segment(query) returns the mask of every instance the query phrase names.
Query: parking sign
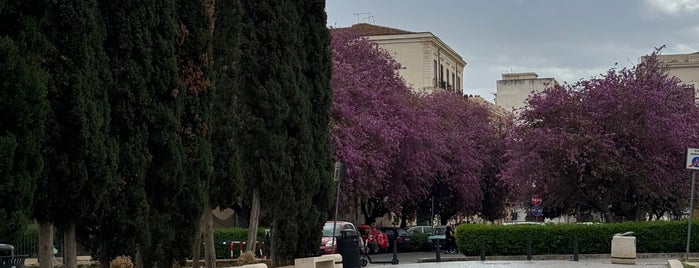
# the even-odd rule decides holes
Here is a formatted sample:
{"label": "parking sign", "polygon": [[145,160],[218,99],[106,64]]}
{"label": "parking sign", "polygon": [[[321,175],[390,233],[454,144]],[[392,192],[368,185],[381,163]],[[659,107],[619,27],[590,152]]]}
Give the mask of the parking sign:
{"label": "parking sign", "polygon": [[699,170],[699,148],[687,148],[686,161],[685,167],[688,169],[695,170]]}

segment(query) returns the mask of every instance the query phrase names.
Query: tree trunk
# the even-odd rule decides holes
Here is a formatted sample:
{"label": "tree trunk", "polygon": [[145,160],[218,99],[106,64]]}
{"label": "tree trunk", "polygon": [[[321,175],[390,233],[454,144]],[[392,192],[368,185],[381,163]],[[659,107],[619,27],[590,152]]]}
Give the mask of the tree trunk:
{"label": "tree trunk", "polygon": [[63,256],[64,268],[77,268],[77,253],[76,238],[75,223],[71,222],[65,226],[63,242]]}
{"label": "tree trunk", "polygon": [[52,223],[39,222],[39,252],[38,254],[39,268],[54,268],[53,238],[53,227]]}
{"label": "tree trunk", "polygon": [[277,221],[278,220],[274,219],[271,225],[270,238],[269,252],[269,257],[271,261],[271,267],[277,267],[279,266],[279,262],[277,258],[276,250],[275,249],[275,245],[276,233],[278,229],[277,226]]}
{"label": "tree trunk", "polygon": [[206,268],[216,268],[216,259],[217,261],[215,250],[215,245],[213,227],[213,222],[210,205],[206,204],[204,216],[205,218],[204,232],[206,245],[205,249],[206,263]]}
{"label": "tree trunk", "polygon": [[198,226],[196,232],[192,248],[192,268],[199,268],[200,266],[201,244],[201,240],[203,227],[206,214],[206,210],[204,210],[204,212],[201,218]]}
{"label": "tree trunk", "polygon": [[259,223],[260,205],[259,189],[254,189],[252,196],[252,206],[250,216],[250,224],[248,228],[248,236],[246,248],[246,251],[252,251],[254,252],[256,244],[257,237],[257,231]]}
{"label": "tree trunk", "polygon": [[235,223],[236,227],[245,228],[247,228],[249,224],[250,220],[250,212],[249,208],[243,207],[239,204],[234,204],[232,207],[235,213],[234,215]]}
{"label": "tree trunk", "polygon": [[102,268],[109,268],[110,266],[110,261],[107,251],[108,253],[108,243],[103,241],[100,242],[102,249],[100,253],[98,258],[99,260],[99,267]]}
{"label": "tree trunk", "polygon": [[141,245],[138,245],[139,248],[136,253],[133,264],[134,264],[134,268],[144,268],[143,258],[142,253]]}

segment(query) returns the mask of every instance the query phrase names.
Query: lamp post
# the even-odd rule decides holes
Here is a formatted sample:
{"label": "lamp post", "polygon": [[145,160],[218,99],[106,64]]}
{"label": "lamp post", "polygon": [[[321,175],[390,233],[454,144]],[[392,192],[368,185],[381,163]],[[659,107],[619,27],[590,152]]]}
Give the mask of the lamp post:
{"label": "lamp post", "polygon": [[340,186],[341,182],[345,175],[345,164],[336,160],[334,168],[334,180],[337,184],[336,206],[333,224],[332,242],[333,248],[333,253],[335,253],[337,247],[336,244],[336,235],[335,235],[337,224],[337,218],[339,207]]}

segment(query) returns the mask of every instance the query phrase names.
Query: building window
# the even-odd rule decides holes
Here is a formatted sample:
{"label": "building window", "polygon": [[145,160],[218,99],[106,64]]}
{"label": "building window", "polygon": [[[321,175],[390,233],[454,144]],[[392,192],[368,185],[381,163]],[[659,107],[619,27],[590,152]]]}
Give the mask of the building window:
{"label": "building window", "polygon": [[449,70],[447,68],[446,73],[446,84],[448,88],[449,85],[449,76],[450,78],[449,74]]}
{"label": "building window", "polygon": [[461,81],[460,77],[456,77],[457,81],[456,84],[457,90],[458,90],[462,89],[460,87]]}
{"label": "building window", "polygon": [[439,78],[440,88],[445,88],[443,76],[444,74],[444,69],[443,65],[440,64],[440,71]]}
{"label": "building window", "polygon": [[454,85],[453,88],[455,89],[459,89],[457,88],[458,86],[456,84],[456,73],[451,73],[451,82],[455,84]]}

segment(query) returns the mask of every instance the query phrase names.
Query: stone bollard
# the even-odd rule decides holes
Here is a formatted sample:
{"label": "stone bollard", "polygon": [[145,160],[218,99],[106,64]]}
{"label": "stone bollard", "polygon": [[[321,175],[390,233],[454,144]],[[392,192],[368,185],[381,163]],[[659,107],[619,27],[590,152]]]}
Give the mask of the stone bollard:
{"label": "stone bollard", "polygon": [[628,232],[621,234],[615,234],[613,237],[611,247],[611,264],[636,264],[636,245],[635,240],[637,239],[633,236],[629,236],[634,232]]}

